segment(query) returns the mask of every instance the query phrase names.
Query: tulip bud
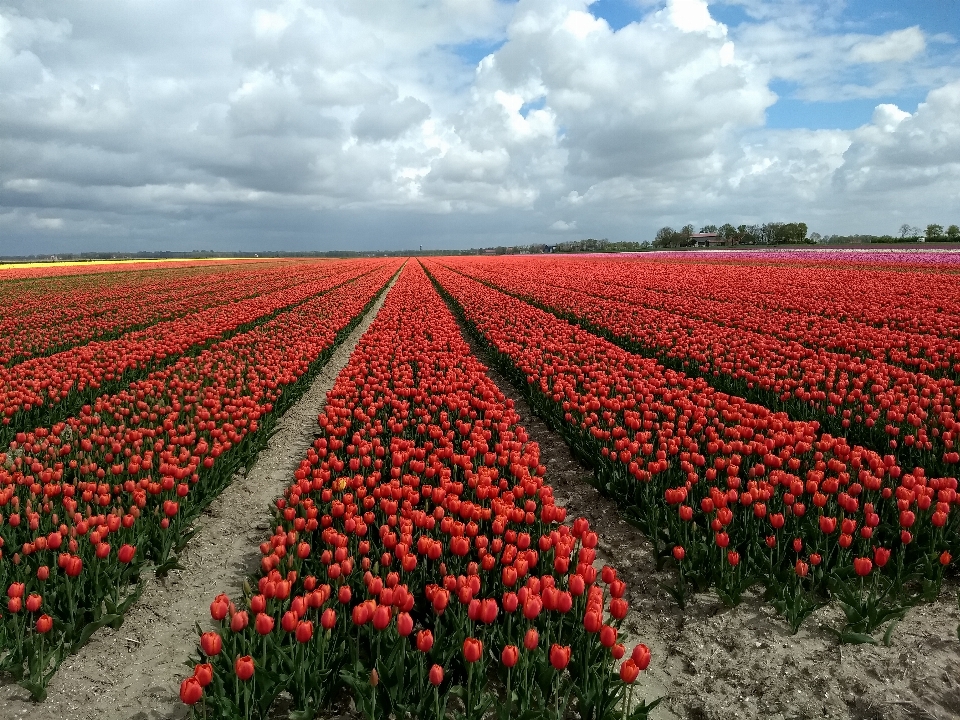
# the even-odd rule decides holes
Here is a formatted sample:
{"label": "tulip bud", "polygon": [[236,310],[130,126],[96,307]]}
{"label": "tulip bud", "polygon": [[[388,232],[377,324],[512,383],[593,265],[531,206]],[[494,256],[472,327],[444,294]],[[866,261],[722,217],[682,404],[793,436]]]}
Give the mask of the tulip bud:
{"label": "tulip bud", "polygon": [[432,685],[439,686],[443,682],[444,676],[444,672],[442,667],[434,663],[430,669],[429,674],[429,680]]}

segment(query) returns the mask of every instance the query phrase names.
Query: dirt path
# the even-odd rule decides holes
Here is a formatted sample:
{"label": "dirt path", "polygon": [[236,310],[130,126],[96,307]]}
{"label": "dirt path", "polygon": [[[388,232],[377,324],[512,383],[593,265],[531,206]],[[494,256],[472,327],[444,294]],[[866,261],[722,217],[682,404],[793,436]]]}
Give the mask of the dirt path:
{"label": "dirt path", "polygon": [[195,622],[209,623],[209,602],[220,592],[236,595],[243,579],[257,567],[259,543],[269,536],[270,518],[268,507],[291,481],[293,472],[313,439],[317,418],[340,370],[346,365],[357,342],[373,320],[382,305],[386,293],[336,351],[301,399],[280,420],[277,431],[246,476],[238,475],[198,521],[199,531],[180,556],[184,570],[171,572],[165,581],[149,575],[143,597],[133,607],[119,630],[103,629],[77,654],[65,660],[51,684],[47,701],[38,705],[31,702],[27,693],[17,686],[0,686],[0,719],[59,720],[147,720],[186,717],[186,708],[178,698],[179,681],[188,671],[184,665],[196,646]]}
{"label": "dirt path", "polygon": [[[556,501],[568,508],[568,518],[586,517],[600,536],[599,562],[614,565],[627,583],[631,610],[622,629],[629,632],[627,646],[643,641],[652,649],[653,663],[639,681],[639,696],[651,700],[664,695],[664,701],[651,715],[652,720],[692,719],[697,720],[790,720],[827,718],[841,720],[905,720],[915,718],[938,720],[960,717],[960,644],[956,632],[959,618],[956,583],[946,585],[938,602],[911,609],[895,630],[891,646],[839,645],[825,626],[842,626],[840,610],[830,605],[809,617],[797,636],[791,636],[787,626],[764,599],[747,594],[740,606],[726,609],[712,593],[694,596],[683,612],[658,583],[675,581],[672,572],[656,572],[652,548],[642,534],[622,519],[614,503],[603,497],[588,483],[593,474],[575,459],[561,437],[546,426],[505,378],[491,368],[488,374],[513,402],[531,439],[539,443],[547,481],[554,488]],[[481,359],[487,360],[467,333],[463,333]]]}

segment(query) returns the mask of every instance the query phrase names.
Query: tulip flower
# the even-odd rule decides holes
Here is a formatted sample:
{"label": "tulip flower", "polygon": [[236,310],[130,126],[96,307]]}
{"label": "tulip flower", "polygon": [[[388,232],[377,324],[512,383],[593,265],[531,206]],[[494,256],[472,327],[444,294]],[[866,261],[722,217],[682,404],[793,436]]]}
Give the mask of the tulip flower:
{"label": "tulip flower", "polygon": [[568,665],[571,655],[571,648],[568,646],[562,646],[555,643],[551,645],[549,653],[549,659],[551,664],[556,670],[561,671]]}
{"label": "tulip flower", "polygon": [[248,681],[254,674],[254,661],[248,654],[247,656],[239,657],[235,662],[234,668],[237,676],[241,681]]}
{"label": "tulip flower", "polygon": [[210,631],[203,634],[200,641],[201,648],[206,656],[213,657],[220,654],[222,647],[222,638],[218,633]]}
{"label": "tulip flower", "polygon": [[180,698],[182,702],[188,705],[193,705],[200,701],[203,696],[203,687],[196,677],[192,676],[183,680],[180,687]]}
{"label": "tulip flower", "polygon": [[193,678],[194,677],[203,689],[210,685],[213,679],[213,666],[208,663],[203,663],[195,666]]}
{"label": "tulip flower", "polygon": [[646,670],[650,663],[651,659],[651,653],[648,647],[644,643],[639,643],[632,652],[631,658],[640,671]]}
{"label": "tulip flower", "polygon": [[475,638],[468,638],[464,641],[463,648],[463,653],[465,660],[469,663],[477,662],[482,656],[483,649],[482,642]]}
{"label": "tulip flower", "polygon": [[422,630],[418,632],[416,641],[418,650],[425,653],[430,651],[432,649],[434,641],[433,636],[430,630]]}

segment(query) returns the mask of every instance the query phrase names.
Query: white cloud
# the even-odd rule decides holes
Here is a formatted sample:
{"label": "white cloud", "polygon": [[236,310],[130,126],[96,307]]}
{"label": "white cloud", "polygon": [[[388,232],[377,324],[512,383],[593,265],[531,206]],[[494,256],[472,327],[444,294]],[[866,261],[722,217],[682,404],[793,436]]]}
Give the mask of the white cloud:
{"label": "white cloud", "polygon": [[[23,238],[69,236],[77,243],[109,238],[163,245],[172,237],[191,246],[271,242],[272,237],[339,244],[363,227],[369,242],[402,245],[430,230],[456,242],[484,244],[473,232],[505,242],[576,231],[599,237],[645,239],[661,224],[802,216],[874,231],[912,208],[957,208],[956,66],[936,67],[924,44],[948,40],[913,27],[873,36],[838,26],[826,0],[746,3],[751,20],[732,30],[714,19],[704,0],[660,0],[638,21],[614,31],[587,0],[440,0],[410,4],[387,0],[214,0],[137,4],[107,0],[96,8],[82,3],[0,6],[0,204],[5,230],[0,252],[17,250]],[[871,121],[855,131],[764,129],[765,112],[777,98],[769,86],[774,79],[789,80],[808,99],[879,97]],[[891,104],[883,94],[905,87],[937,88],[919,108]]]}
{"label": "white cloud", "polygon": [[710,15],[707,3],[702,0],[667,0],[667,14],[672,24],[679,29],[685,32],[703,32],[715,28],[717,24]]}
{"label": "white cloud", "polygon": [[890,32],[882,36],[857,42],[851,49],[850,53],[852,61],[864,63],[903,62],[911,59],[924,50],[926,45],[923,33],[917,25],[904,29]]}

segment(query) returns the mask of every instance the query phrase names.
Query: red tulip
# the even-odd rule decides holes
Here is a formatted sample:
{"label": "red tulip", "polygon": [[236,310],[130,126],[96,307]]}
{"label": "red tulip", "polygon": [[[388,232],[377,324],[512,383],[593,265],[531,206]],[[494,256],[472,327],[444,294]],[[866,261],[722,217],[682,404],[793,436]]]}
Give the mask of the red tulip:
{"label": "red tulip", "polygon": [[444,672],[442,667],[436,664],[433,664],[430,669],[428,675],[430,683],[435,686],[439,686],[443,682],[444,676]]}
{"label": "red tulip", "polygon": [[640,670],[638,666],[634,660],[631,658],[625,661],[621,664],[619,673],[622,681],[629,684],[634,683],[639,674]]}
{"label": "red tulip", "polygon": [[390,623],[392,616],[390,608],[384,605],[378,605],[373,614],[373,626],[379,631],[384,630]]}
{"label": "red tulip", "polygon": [[635,662],[640,671],[646,670],[650,663],[651,659],[651,654],[649,648],[643,643],[636,645],[631,655],[631,659]]}
{"label": "red tulip", "polygon": [[617,637],[617,630],[611,626],[605,625],[601,628],[600,635],[601,644],[605,647],[610,648],[615,644]]}
{"label": "red tulip", "polygon": [[417,648],[422,652],[429,652],[433,646],[433,636],[430,630],[421,630],[417,635]]}
{"label": "red tulip", "polygon": [[235,665],[235,672],[238,678],[242,681],[247,681],[253,676],[255,668],[253,659],[249,655],[237,658]]}
{"label": "red tulip", "polygon": [[195,665],[193,678],[194,677],[203,689],[211,684],[213,679],[213,666],[209,662]]}
{"label": "red tulip", "polygon": [[511,668],[515,666],[519,658],[519,649],[513,645],[506,645],[501,654],[501,660],[504,666]]}
{"label": "red tulip", "polygon": [[257,633],[261,635],[267,635],[272,632],[275,624],[274,618],[266,613],[260,613],[256,616],[254,625]]}
{"label": "red tulip", "polygon": [[247,611],[238,611],[232,616],[230,624],[231,631],[235,633],[240,632],[247,627],[249,620]]}
{"label": "red tulip", "polygon": [[202,634],[200,642],[201,648],[206,656],[211,657],[219,655],[222,649],[222,638],[217,632],[209,631]]}
{"label": "red tulip", "polygon": [[296,640],[301,643],[306,643],[312,638],[313,632],[313,623],[309,621],[300,621],[296,628]]}
{"label": "red tulip", "polygon": [[191,676],[183,680],[180,687],[180,698],[182,702],[188,705],[193,705],[200,701],[203,695],[203,687],[196,677]]}
{"label": "red tulip", "polygon": [[51,630],[53,626],[53,619],[49,615],[43,614],[36,620],[36,629],[38,633],[45,634]]}
{"label": "red tulip", "polygon": [[469,663],[477,662],[482,656],[483,647],[481,641],[475,638],[468,638],[464,641],[463,648],[464,659]]}
{"label": "red tulip", "polygon": [[555,643],[550,646],[549,659],[551,664],[556,670],[561,671],[566,667],[570,660],[571,654],[571,650],[570,646],[563,646]]}

